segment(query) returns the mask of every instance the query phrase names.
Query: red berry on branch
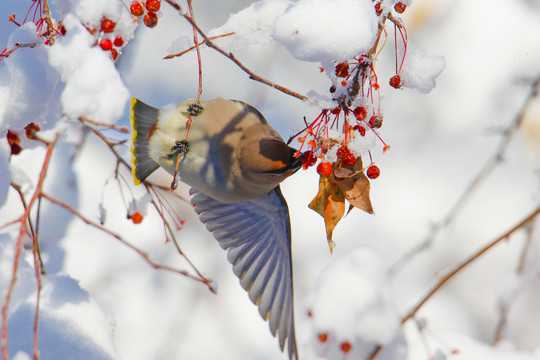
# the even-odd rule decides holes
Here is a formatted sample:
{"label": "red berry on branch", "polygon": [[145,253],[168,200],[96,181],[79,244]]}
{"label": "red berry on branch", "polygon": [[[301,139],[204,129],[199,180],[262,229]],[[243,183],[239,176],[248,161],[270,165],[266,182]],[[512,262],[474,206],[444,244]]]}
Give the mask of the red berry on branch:
{"label": "red berry on branch", "polygon": [[101,30],[106,33],[110,33],[114,31],[116,24],[115,22],[109,19],[106,18],[102,20],[101,25]]}
{"label": "red berry on branch", "polygon": [[383,120],[381,116],[374,115],[370,118],[369,122],[369,126],[370,124],[371,128],[376,129],[380,128],[382,125]]}
{"label": "red berry on branch", "polygon": [[344,160],[350,153],[350,150],[345,146],[341,146],[337,151],[337,155],[340,160]]}
{"label": "red berry on branch", "polygon": [[36,139],[36,135],[35,133],[41,129],[40,126],[32,122],[27,125],[26,124],[25,130],[27,138],[32,139]]}
{"label": "red berry on branch", "polygon": [[152,28],[156,26],[158,22],[158,18],[155,12],[148,12],[144,17],[143,19],[144,23],[147,27]]}
{"label": "red berry on branch", "polygon": [[390,79],[389,83],[391,86],[397,89],[401,88],[402,87],[402,83],[400,75],[395,75]]}
{"label": "red berry on branch", "polygon": [[318,337],[319,342],[324,343],[328,340],[328,334],[326,333],[320,333],[319,332]]}
{"label": "red berry on branch", "polygon": [[340,346],[341,350],[343,353],[347,353],[352,349],[352,345],[347,341],[343,341]]}
{"label": "red berry on branch", "polygon": [[7,131],[6,137],[9,145],[18,144],[20,143],[20,139],[18,134],[10,130]]}
{"label": "red berry on branch", "polygon": [[114,48],[113,48],[109,51],[111,51],[111,56],[113,60],[116,60],[118,56],[118,51]]}
{"label": "red berry on branch", "polygon": [[[313,151],[311,150],[309,151],[308,151],[306,156],[302,159],[303,167],[303,169],[307,169],[308,167],[312,166],[317,162],[317,158],[313,156]],[[305,152],[304,154],[306,154]]]}
{"label": "red berry on branch", "polygon": [[139,17],[143,15],[144,13],[144,9],[140,2],[138,1],[133,1],[130,6],[130,10],[132,15]]}
{"label": "red berry on branch", "polygon": [[348,76],[349,74],[349,66],[348,62],[341,62],[343,63],[338,63],[335,68],[335,75],[338,77],[344,78]]}
{"label": "red berry on branch", "polygon": [[123,38],[121,36],[117,36],[114,40],[113,44],[115,44],[113,45],[119,47],[123,46],[124,42]]}
{"label": "red berry on branch", "polygon": [[359,106],[354,109],[353,112],[359,120],[363,120],[366,118],[367,114],[367,109],[363,106]]}
{"label": "red berry on branch", "polygon": [[112,49],[113,45],[113,44],[110,39],[104,39],[100,41],[100,46],[103,50],[108,51]]}
{"label": "red berry on branch", "polygon": [[355,164],[357,160],[354,154],[350,153],[346,156],[346,157],[342,159],[342,161],[345,165],[349,165],[351,166]]}
{"label": "red berry on branch", "polygon": [[407,5],[406,5],[401,2],[399,2],[395,4],[394,8],[397,13],[402,14],[406,9]]}
{"label": "red berry on branch", "polygon": [[321,162],[317,167],[317,173],[323,176],[329,177],[331,175],[333,168],[332,164],[328,162]]}
{"label": "red berry on branch", "polygon": [[360,131],[358,132],[362,135],[360,136],[365,136],[366,131],[364,127],[359,125],[356,125],[352,128],[355,130]]}
{"label": "red berry on branch", "polygon": [[379,177],[380,173],[380,169],[375,165],[372,165],[368,167],[367,172],[367,177],[371,179],[375,179]]}
{"label": "red berry on branch", "polygon": [[131,219],[134,224],[138,224],[142,222],[143,218],[142,214],[138,212],[135,212],[135,213],[131,215]]}
{"label": "red berry on branch", "polygon": [[377,16],[380,16],[382,14],[382,10],[383,10],[380,2],[379,2],[375,4],[375,9]]}
{"label": "red berry on branch", "polygon": [[159,11],[161,3],[161,1],[159,0],[147,0],[146,3],[146,8],[148,11],[155,12]]}
{"label": "red berry on branch", "polygon": [[334,108],[330,110],[331,113],[336,115],[340,114],[341,110],[341,107],[337,106],[339,107]]}

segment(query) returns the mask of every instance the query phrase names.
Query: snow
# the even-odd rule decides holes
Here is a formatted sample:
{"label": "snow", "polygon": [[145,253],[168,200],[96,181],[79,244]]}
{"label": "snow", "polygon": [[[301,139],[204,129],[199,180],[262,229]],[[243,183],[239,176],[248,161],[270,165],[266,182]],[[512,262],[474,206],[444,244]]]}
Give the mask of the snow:
{"label": "snow", "polygon": [[274,23],[277,17],[283,14],[288,7],[293,3],[289,0],[263,0],[254,3],[237,13],[231,15],[225,24],[217,28],[211,30],[208,34],[210,36],[217,36],[234,32],[234,35],[214,40],[215,43],[230,49],[236,49],[256,44],[269,44],[272,39],[272,32],[274,29]]}
{"label": "snow", "polygon": [[328,64],[334,61],[340,61],[347,60],[366,52],[373,46],[376,37],[378,26],[378,18],[374,10],[372,0],[334,0],[330,1],[324,0],[301,0],[292,5],[281,15],[276,19],[273,34],[274,39],[284,44],[287,48],[297,59]]}
{"label": "snow", "polygon": [[419,90],[422,93],[429,93],[436,85],[436,79],[444,69],[445,65],[445,59],[441,56],[429,56],[421,49],[416,46],[413,42],[409,40],[407,46],[407,51],[403,65],[399,74],[402,80],[403,86]]}
{"label": "snow", "polygon": [[[384,83],[394,74],[393,26],[387,22],[388,41],[375,64],[382,98],[369,103],[369,112],[384,113],[384,125],[377,131],[393,148],[384,155],[378,137],[366,128],[366,138],[358,136],[348,144],[352,152],[378,164],[382,177],[370,182],[375,217],[353,209],[334,230],[335,254],[329,255],[322,218],[306,207],[317,193],[318,177],[313,168],[298,172],[281,185],[291,213],[297,335],[301,359],[353,359],[366,357],[377,343],[384,345],[376,359],[540,360],[539,265],[539,223],[533,223],[526,256],[522,256],[527,235],[521,230],[495,247],[448,282],[405,326],[400,326],[401,319],[446,271],[504,232],[539,205],[537,127],[538,103],[530,111],[520,136],[513,137],[503,161],[432,244],[398,271],[390,267],[407,251],[425,239],[433,223],[441,220],[496,148],[501,137],[488,130],[504,128],[514,120],[530,89],[530,79],[538,74],[540,30],[539,12],[534,2],[490,1],[490,16],[478,17],[489,6],[477,1],[464,2],[415,0],[402,16],[410,38],[401,74],[405,88],[398,91]],[[163,2],[159,25],[151,30],[137,25],[121,1],[53,0],[53,18],[62,20],[67,32],[50,47],[35,35],[35,25],[0,22],[1,46],[11,50],[15,42],[37,42],[36,48],[19,48],[0,62],[0,297],[3,304],[12,272],[19,225],[3,226],[23,214],[21,200],[10,184],[18,184],[28,201],[34,193],[45,154],[43,143],[26,139],[23,128],[32,121],[47,129],[40,134],[49,139],[58,131],[61,135],[44,184],[46,193],[65,202],[92,221],[100,223],[100,209],[107,214],[105,227],[163,265],[194,272],[166,237],[162,223],[143,187],[133,187],[131,173],[120,166],[110,151],[94,134],[82,132],[77,117],[87,116],[97,121],[129,126],[127,99],[133,95],[158,108],[196,96],[197,72],[194,56],[162,61],[168,45],[177,50],[188,48],[193,29]],[[83,222],[70,212],[42,199],[39,226],[41,252],[46,272],[40,307],[39,347],[41,360],[65,358],[114,359],[287,359],[233,273],[223,250],[205,229],[186,200],[167,198],[174,216],[186,222],[175,234],[184,255],[220,288],[217,295],[212,294],[207,287],[182,276],[153,268],[131,249],[112,236]],[[206,47],[202,53],[204,98],[222,97],[240,99],[256,106],[285,138],[325,109],[337,106],[327,91],[334,81],[333,62],[352,58],[371,48],[378,24],[371,0],[235,1],[200,0],[194,3],[196,19],[212,36],[234,31],[235,35],[215,40],[256,73],[310,97],[304,103],[247,78],[233,63]],[[12,360],[31,359],[36,291],[31,242],[27,235],[9,308],[9,350]],[[116,62],[96,45],[102,37],[122,36],[127,45]],[[129,134],[103,129],[101,134],[118,143],[114,148],[129,162]],[[96,29],[104,15],[118,22],[113,35],[91,34],[83,25]],[[5,136],[8,129],[19,133],[24,152],[11,158]],[[502,306],[509,307],[502,342],[491,345]],[[23,19],[31,2],[6,2],[5,13]],[[125,217],[136,208],[145,216],[138,226]],[[171,177],[158,172],[152,178],[168,187]],[[526,259],[522,275],[515,272],[522,257]],[[391,11],[396,1],[383,1],[385,11]],[[352,351],[344,355],[341,345],[349,341]],[[37,210],[30,217],[36,225]],[[178,191],[187,198],[185,186]]]}
{"label": "snow", "polygon": [[36,26],[32,23],[27,23],[12,33],[7,44],[7,48],[12,48],[16,43],[27,44],[36,43],[36,48],[23,48],[16,51],[5,60],[7,75],[11,80],[5,92],[0,93],[0,103],[6,104],[0,110],[0,136],[4,136],[9,128],[13,130],[22,130],[28,119],[42,127],[45,125],[49,111],[49,103],[54,93],[59,77],[47,61],[46,50],[41,41],[36,35]]}
{"label": "snow", "polygon": [[382,259],[374,250],[369,248],[359,247],[331,263],[320,275],[313,290],[311,307],[314,331],[318,334],[322,333],[331,334],[338,339],[374,345],[386,345],[395,337],[400,324],[400,316],[393,299],[394,295],[386,267]]}
{"label": "snow", "polygon": [[71,119],[76,119],[82,116],[104,123],[114,123],[124,114],[125,106],[129,98],[129,92],[123,83],[109,55],[97,47],[93,47],[94,39],[82,25],[76,17],[67,15],[65,20],[66,36],[56,45],[49,49],[50,62],[60,74],[65,84],[61,99],[64,114]]}

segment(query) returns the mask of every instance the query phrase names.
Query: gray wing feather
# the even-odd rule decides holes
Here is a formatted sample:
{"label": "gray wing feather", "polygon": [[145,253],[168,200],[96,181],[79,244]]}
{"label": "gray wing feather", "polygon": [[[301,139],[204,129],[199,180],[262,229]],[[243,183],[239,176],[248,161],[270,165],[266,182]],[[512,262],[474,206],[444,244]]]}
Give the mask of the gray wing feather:
{"label": "gray wing feather", "polygon": [[260,315],[269,322],[271,332],[274,336],[278,335],[282,351],[288,339],[289,359],[298,359],[294,322],[293,290],[291,248],[291,234],[288,207],[279,186],[264,197],[239,203],[224,203],[213,199],[191,188],[193,196],[191,201],[201,220],[218,241],[221,247],[227,250],[227,257],[233,266],[234,273],[238,277],[243,288],[247,291],[252,302],[258,306]]}

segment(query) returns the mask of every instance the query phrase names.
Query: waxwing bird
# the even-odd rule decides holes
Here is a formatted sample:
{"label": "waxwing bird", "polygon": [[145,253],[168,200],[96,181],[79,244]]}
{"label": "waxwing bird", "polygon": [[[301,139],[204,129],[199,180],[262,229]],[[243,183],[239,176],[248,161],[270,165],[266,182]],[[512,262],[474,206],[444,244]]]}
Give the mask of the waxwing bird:
{"label": "waxwing bird", "polygon": [[[286,341],[290,360],[298,359],[294,320],[290,219],[287,204],[280,190],[279,183],[292,174],[302,165],[302,156],[295,158],[296,150],[288,146],[257,109],[240,101],[217,98],[196,104],[192,99],[160,110],[132,98],[131,119],[133,129],[132,152],[133,171],[135,183],[139,184],[160,166],[174,176],[178,156],[182,156],[178,166],[180,180],[191,187],[192,203],[201,220],[227,253],[227,257],[243,288],[247,291],[252,302],[258,306],[260,315],[269,322],[271,333],[278,337],[282,352]],[[190,115],[193,119],[186,139],[186,123]]]}

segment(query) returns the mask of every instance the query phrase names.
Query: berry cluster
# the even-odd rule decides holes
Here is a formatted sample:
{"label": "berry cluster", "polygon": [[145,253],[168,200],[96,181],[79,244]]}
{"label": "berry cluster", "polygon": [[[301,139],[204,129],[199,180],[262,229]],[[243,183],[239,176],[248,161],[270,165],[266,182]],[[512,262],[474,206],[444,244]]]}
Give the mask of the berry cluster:
{"label": "berry cluster", "polygon": [[[111,58],[114,60],[118,59],[119,51],[124,45],[124,40],[120,34],[116,34],[116,22],[112,20],[107,18],[103,18],[100,25],[99,39],[99,45],[102,50],[110,52]],[[90,32],[95,34],[97,31],[89,29]]]}
{"label": "berry cluster", "polygon": [[133,16],[140,17],[144,15],[143,22],[147,27],[152,28],[156,26],[158,22],[158,17],[157,12],[159,11],[161,4],[161,0],[147,0],[143,2],[139,1],[133,1],[130,6],[130,11]]}
{"label": "berry cluster", "polygon": [[[309,124],[303,132],[306,133],[296,139],[301,143],[298,155],[305,149],[303,162],[305,169],[315,164],[318,158],[327,160],[317,165],[317,170],[320,175],[329,177],[332,172],[332,162],[338,161],[339,166],[351,167],[355,165],[358,155],[351,151],[349,145],[355,138],[366,136],[366,131],[371,130],[384,145],[385,152],[389,147],[379,135],[376,130],[382,127],[383,118],[380,112],[370,101],[373,97],[373,93],[379,89],[377,78],[370,59],[363,55],[351,62],[347,61],[336,63],[331,73],[333,82],[330,92],[338,106],[330,109],[323,109],[317,118]],[[339,130],[345,135],[338,140],[330,136],[330,129]],[[336,159],[332,156],[328,157],[329,152],[335,147],[337,148]],[[368,176],[373,179],[377,177]]]}

